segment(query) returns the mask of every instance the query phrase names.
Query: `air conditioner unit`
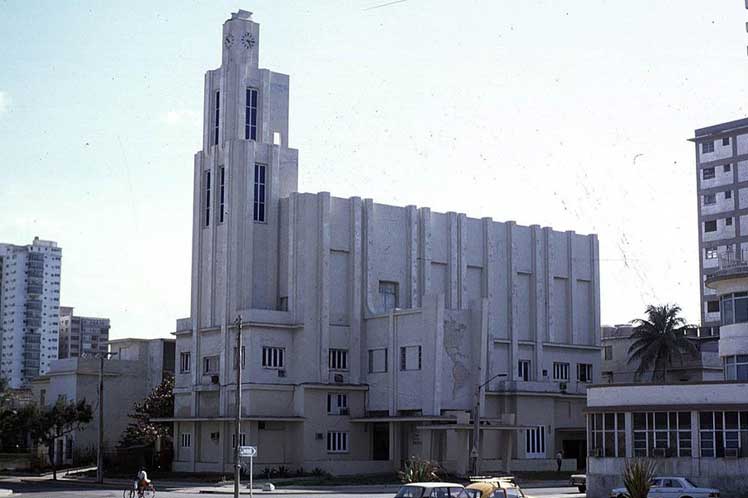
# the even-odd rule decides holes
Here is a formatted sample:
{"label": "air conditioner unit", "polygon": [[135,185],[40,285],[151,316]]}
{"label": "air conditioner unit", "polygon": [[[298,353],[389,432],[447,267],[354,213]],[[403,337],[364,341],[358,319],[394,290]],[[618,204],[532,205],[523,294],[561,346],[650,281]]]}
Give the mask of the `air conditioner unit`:
{"label": "air conditioner unit", "polygon": [[739,456],[739,448],[725,448],[725,458],[738,458]]}
{"label": "air conditioner unit", "polygon": [[258,430],[265,430],[266,428],[266,422],[264,421],[259,421],[258,424]]}
{"label": "air conditioner unit", "polygon": [[214,384],[219,384],[219,375],[212,375],[211,378],[211,383]]}
{"label": "air conditioner unit", "polygon": [[566,382],[560,382],[559,384],[559,388],[562,393],[566,392],[567,388],[568,387]]}
{"label": "air conditioner unit", "polygon": [[658,458],[664,458],[666,455],[666,448],[653,448],[652,451],[652,456]]}
{"label": "air conditioner unit", "polygon": [[343,383],[344,381],[344,376],[341,374],[334,374],[334,382],[337,383]]}
{"label": "air conditioner unit", "polygon": [[210,439],[214,441],[215,441],[219,440],[220,434],[219,432],[211,432],[210,435]]}
{"label": "air conditioner unit", "polygon": [[339,411],[339,415],[349,415],[349,409],[347,408],[340,408]]}
{"label": "air conditioner unit", "polygon": [[315,439],[318,440],[323,440],[324,438],[324,434],[322,433],[316,433],[315,435]]}
{"label": "air conditioner unit", "polygon": [[286,377],[286,373],[285,369],[281,369],[277,371],[278,373],[278,377]]}

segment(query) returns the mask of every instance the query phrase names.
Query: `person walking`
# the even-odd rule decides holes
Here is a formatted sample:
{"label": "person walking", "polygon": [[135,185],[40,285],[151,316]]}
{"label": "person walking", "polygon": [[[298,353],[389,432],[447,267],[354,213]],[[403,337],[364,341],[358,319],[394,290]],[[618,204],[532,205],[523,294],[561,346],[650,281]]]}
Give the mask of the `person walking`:
{"label": "person walking", "polygon": [[561,470],[563,455],[562,451],[559,450],[556,454],[557,472],[560,472]]}

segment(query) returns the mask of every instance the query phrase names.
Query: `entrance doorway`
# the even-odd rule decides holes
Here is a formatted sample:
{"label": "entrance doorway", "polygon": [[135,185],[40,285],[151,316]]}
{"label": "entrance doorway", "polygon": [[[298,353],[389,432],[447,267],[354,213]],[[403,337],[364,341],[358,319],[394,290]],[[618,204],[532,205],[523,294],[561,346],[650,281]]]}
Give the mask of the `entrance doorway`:
{"label": "entrance doorway", "polygon": [[389,423],[372,423],[372,460],[389,460]]}
{"label": "entrance doorway", "polygon": [[586,466],[586,462],[587,444],[586,440],[562,440],[562,447],[564,458],[576,458],[576,465],[577,470],[584,470]]}

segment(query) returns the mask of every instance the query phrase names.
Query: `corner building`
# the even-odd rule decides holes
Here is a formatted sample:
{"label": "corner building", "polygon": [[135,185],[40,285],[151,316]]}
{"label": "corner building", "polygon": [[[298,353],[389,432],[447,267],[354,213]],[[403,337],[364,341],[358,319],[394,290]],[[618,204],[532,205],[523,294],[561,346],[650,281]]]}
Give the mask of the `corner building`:
{"label": "corner building", "polygon": [[259,28],[248,12],[238,11],[223,26],[222,66],[205,75],[203,150],[195,155],[191,316],[177,321],[175,417],[175,471],[232,471],[237,315],[243,317],[242,444],[258,445],[256,465],[327,470],[336,474],[391,472],[412,454],[435,459],[452,472],[465,473],[470,465],[476,386],[488,382],[481,391],[481,469],[551,469],[557,449],[567,450],[566,468],[575,468],[586,453],[584,410],[586,384],[599,378],[599,278],[597,237],[473,218],[457,213],[436,213],[427,208],[389,206],[356,197],[339,199],[327,193],[298,193],[298,151],[288,147],[289,76],[258,68]]}

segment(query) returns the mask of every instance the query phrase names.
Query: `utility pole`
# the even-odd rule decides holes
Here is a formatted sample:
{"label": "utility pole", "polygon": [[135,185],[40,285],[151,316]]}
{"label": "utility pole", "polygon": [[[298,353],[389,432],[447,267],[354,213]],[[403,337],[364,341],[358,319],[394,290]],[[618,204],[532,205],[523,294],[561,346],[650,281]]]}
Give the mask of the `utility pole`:
{"label": "utility pole", "polygon": [[103,400],[104,384],[104,360],[111,356],[118,354],[108,352],[98,354],[99,364],[99,375],[98,398],[98,430],[97,453],[97,470],[96,483],[103,483],[103,451],[104,429],[103,423],[104,419],[103,414],[104,398]]}
{"label": "utility pole", "polygon": [[489,379],[482,384],[477,384],[475,392],[475,404],[473,422],[474,420],[473,435],[473,447],[471,452],[471,456],[474,460],[473,465],[473,475],[478,477],[480,470],[480,420],[481,416],[480,411],[480,399],[481,389],[488,385],[493,380],[499,377],[507,377],[508,374],[504,373],[499,373]]}
{"label": "utility pole", "polygon": [[241,401],[242,357],[242,337],[241,335],[243,322],[240,314],[234,322],[237,326],[236,345],[236,393],[235,401],[236,405],[235,424],[235,469],[234,492],[234,498],[239,498],[241,465],[240,460],[241,408]]}

